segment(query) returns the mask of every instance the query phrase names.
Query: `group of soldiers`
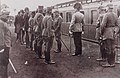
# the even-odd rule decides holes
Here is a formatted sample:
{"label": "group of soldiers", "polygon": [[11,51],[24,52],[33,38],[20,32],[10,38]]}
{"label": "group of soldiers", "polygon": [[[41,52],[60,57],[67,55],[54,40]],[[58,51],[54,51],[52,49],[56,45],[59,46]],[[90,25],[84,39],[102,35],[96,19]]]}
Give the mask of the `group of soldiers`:
{"label": "group of soldiers", "polygon": [[[62,18],[58,10],[56,10],[53,12],[51,7],[48,7],[46,10],[45,14],[43,14],[43,11],[39,9],[36,12],[34,11],[30,13],[28,8],[25,8],[25,10],[21,10],[16,17],[15,21],[15,25],[16,29],[15,31],[17,34],[17,40],[18,40],[22,43],[20,44],[24,44],[24,34],[25,36],[25,41],[26,47],[27,49],[30,45],[31,50],[34,50],[38,56],[38,58],[44,59],[45,57],[45,63],[48,64],[52,64],[56,63],[54,62],[50,59],[50,53],[53,43],[54,38],[56,39],[57,43],[57,48],[56,52],[59,53],[61,52],[61,45],[62,47],[61,38],[61,27],[63,19]],[[109,4],[105,7],[101,5],[98,9],[99,13],[99,16],[97,21],[96,34],[96,38],[99,42],[101,55],[101,58],[97,59],[97,61],[106,61],[108,62],[104,65],[101,66],[106,67],[114,67],[115,65],[115,56],[116,38],[119,33],[120,19],[119,21],[118,15],[112,10],[114,9],[113,4]],[[79,11],[83,8],[82,7],[81,3],[75,3],[75,5],[73,6],[75,10],[74,14],[72,16],[71,22],[69,28],[69,33],[71,37],[73,37],[74,42],[75,46],[75,53],[71,55],[75,56],[79,56],[82,55],[82,43],[81,36],[84,31],[84,15]],[[44,49],[44,55],[43,57],[42,48],[43,44],[45,46]],[[118,8],[118,12],[119,14],[119,10]],[[53,17],[52,15],[53,14]]]}
{"label": "group of soldiers", "polygon": [[118,12],[118,14],[113,12],[114,8],[113,4],[108,4],[106,7],[102,6],[101,5],[98,9],[99,11],[99,15],[97,23],[96,32],[96,38],[99,42],[100,46],[101,58],[97,59],[97,61],[107,61],[105,65],[101,65],[104,67],[114,67],[115,65],[115,61],[116,63],[115,59],[116,49],[115,51],[116,47],[117,43],[118,45],[117,39],[120,32],[120,17],[117,16],[119,16],[120,8],[119,6],[117,10]]}
{"label": "group of soldiers", "polygon": [[[53,44],[54,36],[57,42],[57,50],[54,52],[59,53],[61,52],[62,43],[61,42],[61,27],[63,19],[62,18],[60,15],[58,10],[56,10],[53,12],[52,13],[52,9],[51,7],[47,7],[46,11],[44,12],[46,13],[43,13],[43,6],[39,6],[39,8],[42,8],[42,9],[37,9],[37,11],[32,11],[30,14],[29,8],[26,7],[24,10],[21,10],[19,11],[17,17],[16,15],[14,26],[15,24],[15,33],[17,33],[17,37],[16,41],[21,41],[19,42],[23,45],[24,43],[26,46],[26,48],[31,48],[32,52],[34,50],[37,55],[37,58],[44,59],[45,59],[45,63],[48,64],[55,64],[55,62],[51,60],[50,56],[50,52]],[[44,46],[44,51],[43,53],[42,50],[42,46]],[[44,56],[43,54],[44,53]]]}
{"label": "group of soldiers", "polygon": [[[24,10],[20,10],[15,18],[15,23],[14,21],[15,28],[15,32],[17,35],[17,37],[16,42],[20,41],[21,45],[25,44],[26,46],[26,48],[31,48],[29,49],[34,50],[38,57],[38,58],[45,59],[45,64],[55,64],[55,62],[51,60],[50,55],[54,39],[55,38],[57,42],[57,50],[54,52],[58,53],[62,52],[61,47],[62,47],[61,38],[61,28],[63,20],[58,10],[56,10],[53,12],[51,7],[47,7],[47,8],[44,15],[43,10],[44,9],[39,9],[36,11],[29,12],[29,8],[26,7]],[[119,31],[120,23],[120,16],[118,17],[116,13],[113,12],[114,6],[113,8],[113,4],[108,4],[106,7],[102,6],[101,5],[98,9],[99,11],[99,15],[97,23],[96,32],[96,38],[99,42],[101,55],[101,58],[97,59],[97,61],[106,61],[106,65],[101,65],[104,67],[114,67],[115,65],[115,51],[116,43],[115,43],[117,35],[119,34],[120,30]],[[0,78],[7,78],[7,68],[9,56],[9,50],[11,46],[11,34],[9,29],[7,25],[8,14],[6,12],[2,12],[0,15],[0,69],[4,70],[1,72],[0,70]],[[84,15],[79,11],[83,8],[82,7],[81,3],[75,3],[74,8],[76,10],[72,16],[71,22],[69,28],[69,33],[71,38],[72,36],[74,41],[75,47],[75,53],[71,55],[75,56],[79,56],[82,55],[82,46],[81,35],[84,31]],[[118,9],[118,15],[120,15],[120,6]],[[43,45],[44,47],[44,51],[43,53],[42,51]],[[39,6],[39,8],[43,8],[43,6]],[[44,56],[43,55],[44,52]]]}

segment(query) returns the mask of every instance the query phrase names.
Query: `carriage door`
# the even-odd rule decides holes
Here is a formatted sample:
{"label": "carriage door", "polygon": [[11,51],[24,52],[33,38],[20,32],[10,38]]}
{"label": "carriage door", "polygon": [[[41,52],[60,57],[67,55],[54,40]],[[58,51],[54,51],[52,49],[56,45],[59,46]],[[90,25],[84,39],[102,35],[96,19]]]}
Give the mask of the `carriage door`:
{"label": "carriage door", "polygon": [[91,24],[96,24],[97,18],[98,18],[98,14],[97,10],[91,10]]}

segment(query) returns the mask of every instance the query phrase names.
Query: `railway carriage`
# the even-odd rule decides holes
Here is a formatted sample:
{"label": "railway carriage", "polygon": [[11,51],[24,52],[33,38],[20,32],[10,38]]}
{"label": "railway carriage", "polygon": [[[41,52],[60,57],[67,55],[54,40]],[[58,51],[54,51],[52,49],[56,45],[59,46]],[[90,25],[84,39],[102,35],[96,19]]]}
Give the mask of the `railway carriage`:
{"label": "railway carriage", "polygon": [[[98,12],[98,7],[101,5],[105,6],[110,3],[112,3],[114,6],[114,12],[117,13],[117,8],[120,2],[120,0],[113,0],[115,1],[109,0],[80,0],[82,1],[78,1],[81,2],[83,5],[83,9],[81,11],[85,16],[85,28],[84,26],[85,34],[83,36],[84,39],[89,40],[95,40],[95,36],[96,30],[95,32],[96,28],[96,24],[99,13]],[[61,3],[54,6],[53,7],[53,12],[56,8],[57,9],[60,11],[60,15],[63,17],[62,32],[62,33],[67,35],[68,34],[68,30],[72,16],[73,13],[75,12],[73,6],[74,5],[76,1],[71,1],[69,2]]]}

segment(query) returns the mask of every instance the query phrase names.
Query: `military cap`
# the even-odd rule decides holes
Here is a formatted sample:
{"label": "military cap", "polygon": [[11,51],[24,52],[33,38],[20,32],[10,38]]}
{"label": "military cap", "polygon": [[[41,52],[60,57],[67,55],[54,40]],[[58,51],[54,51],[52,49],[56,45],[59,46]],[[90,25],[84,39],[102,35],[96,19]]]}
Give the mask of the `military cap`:
{"label": "military cap", "polygon": [[75,3],[73,7],[76,9],[78,9],[76,8],[82,9],[82,4],[78,2],[76,3]]}
{"label": "military cap", "polygon": [[110,8],[108,9],[113,9],[113,4],[108,4],[106,7]]}
{"label": "military cap", "polygon": [[24,10],[27,11],[25,10],[29,10],[29,8],[27,6]]}
{"label": "military cap", "polygon": [[60,10],[56,9],[52,12],[55,13],[59,13],[59,11]]}
{"label": "military cap", "polygon": [[4,10],[0,12],[0,19],[1,19],[5,22],[6,22],[9,16],[9,14],[10,12],[6,10]]}
{"label": "military cap", "polygon": [[47,7],[46,12],[52,12],[52,7]]}
{"label": "military cap", "polygon": [[104,6],[101,5],[97,8],[100,9],[104,9]]}
{"label": "military cap", "polygon": [[24,10],[20,10],[20,12],[24,13]]}
{"label": "military cap", "polygon": [[39,11],[40,10],[43,10],[44,7],[42,6],[38,6]]}
{"label": "military cap", "polygon": [[2,10],[0,13],[0,16],[7,15],[7,17],[10,13],[10,12],[6,10]]}

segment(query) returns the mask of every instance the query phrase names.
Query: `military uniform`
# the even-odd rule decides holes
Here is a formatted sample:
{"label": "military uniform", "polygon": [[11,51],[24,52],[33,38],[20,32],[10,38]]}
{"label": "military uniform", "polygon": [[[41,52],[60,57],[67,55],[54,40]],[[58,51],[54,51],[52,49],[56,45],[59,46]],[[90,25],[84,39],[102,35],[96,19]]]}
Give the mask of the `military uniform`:
{"label": "military uniform", "polygon": [[54,30],[55,34],[55,38],[57,42],[57,52],[61,52],[61,46],[62,48],[61,39],[61,29],[62,21],[63,21],[61,16],[60,15],[57,17],[55,17],[54,22],[54,26],[55,32]]}
{"label": "military uniform", "polygon": [[50,53],[53,43],[54,35],[53,24],[53,20],[51,16],[51,13],[49,13],[53,10],[51,8],[47,8],[47,12],[44,18],[43,19],[43,28],[42,35],[44,39],[45,47],[45,52],[44,50],[45,56],[45,63],[50,64],[54,64],[54,62],[52,62],[50,57]]}
{"label": "military uniform", "polygon": [[33,46],[34,36],[35,32],[34,34],[34,29],[35,23],[34,16],[32,15],[29,20],[30,32],[30,41],[29,39],[30,43],[30,47],[32,51],[33,50]]}
{"label": "military uniform", "polygon": [[0,78],[8,78],[7,71],[9,60],[9,52],[11,45],[11,33],[8,27],[6,21],[7,23],[6,16],[6,14],[4,18],[4,12],[3,15],[0,16]]}
{"label": "military uniform", "polygon": [[103,6],[99,6],[98,10],[99,8],[99,14],[100,12],[97,22],[96,33],[96,37],[95,37],[99,42],[100,48],[101,58],[97,59],[97,61],[104,61],[106,58],[106,54],[104,50],[104,48],[101,37],[101,26],[100,28],[101,24],[101,23],[105,14],[105,8]]}
{"label": "military uniform", "polygon": [[107,61],[109,65],[102,65],[105,66],[114,66],[115,60],[115,40],[117,31],[115,30],[119,27],[117,27],[118,25],[117,21],[118,17],[117,16],[114,12],[110,11],[109,10],[112,10],[113,9],[113,5],[111,4],[110,4],[106,6],[108,7],[108,11],[109,12],[107,12],[103,18],[103,20],[101,26],[101,33],[103,41],[103,45],[105,50],[104,50],[106,53],[107,57]]}
{"label": "military uniform", "polygon": [[[72,32],[73,33],[73,37],[75,46],[75,54],[72,54],[76,56],[77,55],[82,55],[82,45],[81,36],[83,29],[84,20],[84,16],[79,10],[81,9],[77,10],[76,11],[72,16],[71,24],[70,25],[69,30],[70,34]],[[81,7],[76,5],[80,3],[76,3],[75,5],[79,8]]]}
{"label": "military uniform", "polygon": [[25,13],[24,16],[24,28],[26,36],[25,38],[26,44],[26,48],[30,47],[29,46],[29,36],[28,32],[29,26],[29,17],[30,19],[29,13]]}
{"label": "military uniform", "polygon": [[43,14],[40,13],[36,13],[35,17],[34,17],[37,27],[35,31],[35,38],[36,36],[35,43],[35,51],[38,55],[39,58],[42,58],[42,46],[43,42],[42,33],[43,27],[42,26],[43,16],[44,18]]}

